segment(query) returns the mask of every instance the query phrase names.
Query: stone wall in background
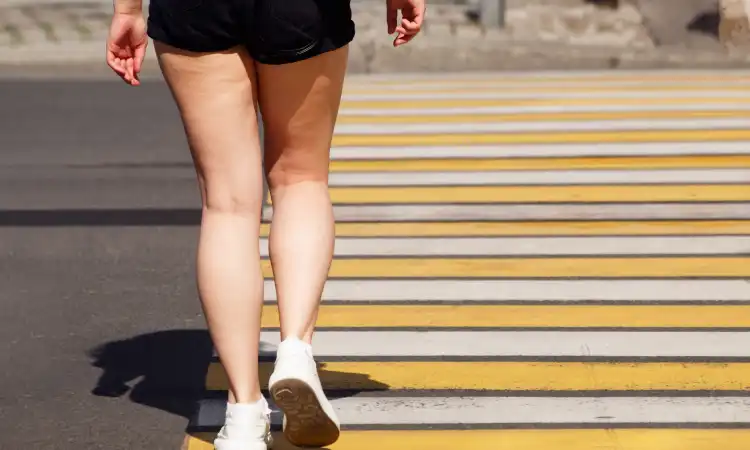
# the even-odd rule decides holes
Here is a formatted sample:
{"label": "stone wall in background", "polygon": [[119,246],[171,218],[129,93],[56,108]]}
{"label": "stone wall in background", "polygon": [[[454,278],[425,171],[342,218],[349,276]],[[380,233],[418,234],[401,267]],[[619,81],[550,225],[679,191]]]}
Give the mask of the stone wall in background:
{"label": "stone wall in background", "polygon": [[[750,52],[738,50],[740,44],[747,42],[747,13],[737,5],[749,0],[507,0],[506,26],[501,29],[482,26],[476,15],[477,0],[428,0],[428,16],[423,33],[409,45],[396,49],[392,45],[393,37],[387,35],[384,0],[351,0],[358,34],[351,48],[351,71],[357,72],[500,70],[675,67],[709,68],[722,67],[750,67]],[[111,0],[0,0],[0,64],[9,65],[50,63],[66,65],[88,63],[103,66],[103,47],[112,8]],[[148,57],[153,58],[152,45]]]}
{"label": "stone wall in background", "polygon": [[748,50],[750,46],[750,0],[720,0],[720,15],[719,40],[732,51],[735,50],[739,51]]}

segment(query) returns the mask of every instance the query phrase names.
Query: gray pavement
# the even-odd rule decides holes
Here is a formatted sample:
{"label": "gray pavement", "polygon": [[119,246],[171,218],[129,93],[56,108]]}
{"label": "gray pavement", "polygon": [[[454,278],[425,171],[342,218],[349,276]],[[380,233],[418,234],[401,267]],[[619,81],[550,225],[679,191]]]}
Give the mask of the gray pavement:
{"label": "gray pavement", "polygon": [[[140,176],[161,164],[182,164],[190,162],[181,146],[181,131],[164,86],[155,83],[128,90],[118,81],[99,83],[0,83],[0,166],[4,196],[0,201],[0,352],[3,363],[0,372],[0,448],[45,450],[90,449],[178,449],[184,428],[203,379],[211,348],[192,286],[192,250],[195,234],[197,193],[185,184],[180,198],[176,190],[161,190],[176,180],[167,174],[160,185],[141,185]],[[85,191],[106,190],[100,203],[86,205]],[[103,176],[78,188],[81,174],[104,170]],[[112,214],[105,209],[132,208],[135,212]],[[73,212],[72,207],[90,208],[86,214]],[[175,207],[190,208],[187,213],[171,212]],[[161,189],[159,205],[150,201]],[[65,200],[85,195],[80,203]],[[26,214],[13,214],[14,209],[26,209]],[[98,355],[90,353],[104,344]]]}

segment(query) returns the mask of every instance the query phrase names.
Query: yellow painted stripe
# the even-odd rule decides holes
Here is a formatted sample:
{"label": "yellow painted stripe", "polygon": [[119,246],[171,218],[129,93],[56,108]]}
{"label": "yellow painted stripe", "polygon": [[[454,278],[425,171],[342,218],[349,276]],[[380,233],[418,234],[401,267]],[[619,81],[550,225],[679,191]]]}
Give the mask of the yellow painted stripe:
{"label": "yellow painted stripe", "polygon": [[734,118],[750,118],[750,110],[702,111],[633,111],[611,112],[590,112],[519,114],[461,114],[457,115],[437,114],[430,114],[428,109],[423,115],[396,115],[382,116],[360,115],[343,115],[338,118],[337,123],[342,124],[393,124],[416,123],[492,123],[499,122],[530,122],[561,121],[618,120],[639,119],[643,120],[666,119]]}
{"label": "yellow painted stripe", "polygon": [[525,170],[570,170],[609,169],[661,169],[684,168],[750,168],[750,155],[732,155],[720,156],[703,155],[699,156],[608,157],[534,158],[444,158],[365,160],[332,160],[330,167],[332,172],[390,172],[413,171],[482,171]]}
{"label": "yellow painted stripe", "polygon": [[561,132],[507,133],[471,133],[437,134],[336,134],[333,139],[333,147],[350,146],[426,146],[526,144],[575,143],[622,143],[645,142],[709,142],[750,140],[750,128],[733,130],[644,130]]}
{"label": "yellow painted stripe", "polygon": [[[385,237],[402,236],[425,237],[476,236],[556,235],[575,236],[626,235],[708,235],[731,234],[750,234],[750,220],[722,221],[687,221],[573,221],[529,222],[413,222],[337,223],[335,231],[337,237]],[[271,224],[264,223],[261,227],[261,236],[268,237]]]}
{"label": "yellow painted stripe", "polygon": [[[447,99],[414,99],[392,100],[349,100],[344,98],[341,105],[342,109],[392,109],[405,108],[412,109],[435,108],[476,107],[507,106],[530,106],[553,105],[582,106],[613,105],[657,105],[664,106],[668,105],[703,104],[733,104],[750,102],[750,98],[740,98],[729,96],[692,98],[687,97],[665,98],[635,97],[623,98],[609,98],[603,97],[587,99],[568,99],[560,98],[540,99],[536,98],[520,99],[463,99],[459,98]],[[532,92],[529,97],[534,97]]]}
{"label": "yellow painted stripe", "polygon": [[[605,257],[594,258],[588,257],[566,257],[559,258],[412,258],[334,259],[330,272],[331,278],[382,278],[445,277],[478,278],[507,277],[514,278],[622,277],[652,278],[671,277],[750,277],[750,257],[655,257],[651,258]],[[269,260],[263,260],[261,264],[264,277],[268,278],[272,277],[272,268]]]}
{"label": "yellow painted stripe", "polygon": [[[737,92],[747,92],[750,86],[744,85],[729,84],[721,86],[713,86],[706,84],[639,85],[601,86],[580,86],[572,87],[550,86],[530,86],[526,87],[494,85],[484,85],[473,87],[468,86],[424,89],[410,91],[405,95],[415,94],[465,94],[488,93],[519,92],[528,91],[530,95],[545,93],[561,92],[567,90],[574,92],[587,93],[620,92],[693,92],[714,91]],[[359,88],[349,87],[345,91],[345,95],[378,95],[393,94],[394,90],[363,87]]]}
{"label": "yellow painted stripe", "polygon": [[332,202],[336,204],[362,204],[457,203],[558,203],[637,202],[683,202],[744,201],[750,200],[750,184],[704,185],[640,185],[519,186],[452,186],[412,187],[398,186],[374,187],[329,187]]}
{"label": "yellow painted stripe", "polygon": [[[605,429],[601,429],[549,430],[540,429],[532,430],[412,430],[344,431],[336,443],[327,448],[334,450],[447,450],[467,449],[476,450],[718,450],[747,450],[750,446],[750,430],[740,429]],[[198,433],[189,437],[188,450],[213,450],[212,442],[216,433]],[[295,450],[280,433],[276,433],[274,450]]]}
{"label": "yellow painted stripe", "polygon": [[[695,390],[746,390],[750,384],[750,363],[696,363],[674,362],[624,363],[602,362],[509,362],[487,361],[452,362],[440,361],[422,362],[386,362],[380,361],[354,362],[322,362],[319,372],[324,389],[335,390],[447,390],[457,389],[472,390],[545,391],[597,391],[606,390],[629,391],[662,390],[686,391]],[[213,363],[208,367],[207,390],[226,390],[228,385],[226,375],[220,363]],[[261,386],[265,389],[273,367],[273,362],[262,362],[259,368]]]}
{"label": "yellow painted stripe", "polygon": [[[750,328],[750,306],[743,305],[521,305],[373,305],[321,305],[316,326],[353,328],[420,327],[526,328],[531,327],[572,328],[590,327],[615,328]],[[279,327],[278,308],[274,305],[267,305],[263,308],[262,327]]]}

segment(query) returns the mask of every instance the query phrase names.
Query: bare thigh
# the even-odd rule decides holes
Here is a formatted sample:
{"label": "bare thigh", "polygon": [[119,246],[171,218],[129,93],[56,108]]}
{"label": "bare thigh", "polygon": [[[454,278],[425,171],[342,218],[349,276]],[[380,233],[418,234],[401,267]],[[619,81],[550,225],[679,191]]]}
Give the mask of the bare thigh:
{"label": "bare thigh", "polygon": [[254,63],[243,48],[239,48],[225,52],[206,54],[194,54],[180,51],[157,41],[155,45],[162,70],[180,111],[192,156],[194,160],[201,188],[204,207],[218,211],[259,213],[262,196],[262,181],[261,162],[255,106],[256,98]]}
{"label": "bare thigh", "polygon": [[329,153],[333,130],[338,112],[347,62],[348,46],[307,60],[285,65],[257,65],[258,81],[258,97],[264,126],[265,168],[273,195],[274,189],[303,181],[328,181]]}

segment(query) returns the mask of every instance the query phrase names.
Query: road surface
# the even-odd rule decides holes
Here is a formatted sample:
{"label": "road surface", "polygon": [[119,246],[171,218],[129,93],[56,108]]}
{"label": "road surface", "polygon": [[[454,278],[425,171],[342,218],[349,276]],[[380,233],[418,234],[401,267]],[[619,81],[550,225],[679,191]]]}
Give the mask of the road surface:
{"label": "road surface", "polygon": [[[726,72],[639,72],[350,78],[332,148],[331,193],[338,217],[336,257],[325,292],[315,345],[322,378],[346,430],[334,449],[585,449],[748,449],[750,357],[750,73]],[[209,342],[194,291],[193,256],[198,220],[198,194],[175,108],[164,85],[154,80],[132,90],[117,82],[3,81],[0,85],[0,177],[1,271],[0,346],[3,357],[0,448],[101,449],[178,448],[185,441],[190,450],[205,450],[222,419],[226,380]],[[266,289],[262,358],[267,373],[279,335],[270,265],[265,261]]]}

